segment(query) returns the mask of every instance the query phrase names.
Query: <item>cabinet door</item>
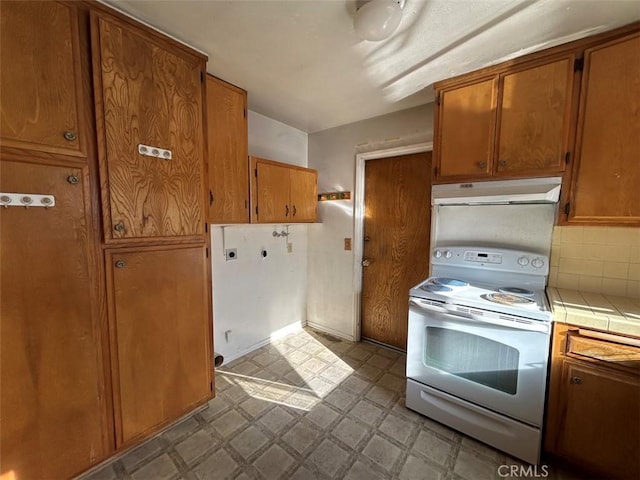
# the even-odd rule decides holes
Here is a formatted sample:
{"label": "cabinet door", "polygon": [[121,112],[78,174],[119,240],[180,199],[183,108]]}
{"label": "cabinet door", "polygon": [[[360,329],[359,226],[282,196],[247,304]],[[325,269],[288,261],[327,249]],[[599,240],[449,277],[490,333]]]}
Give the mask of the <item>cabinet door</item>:
{"label": "cabinet door", "polygon": [[80,69],[77,16],[75,7],[51,1],[3,1],[0,28],[0,75],[1,145],[31,150],[77,156],[84,156],[84,132],[79,123],[84,107],[81,94]]}
{"label": "cabinet door", "polygon": [[623,374],[565,359],[563,366],[560,410],[564,415],[558,428],[557,453],[606,474],[608,478],[638,478],[640,474],[640,461],[638,457],[640,446],[640,380],[636,375]]}
{"label": "cabinet door", "polygon": [[491,175],[495,127],[497,88],[497,77],[469,85],[441,92],[436,139],[436,153],[437,171],[436,178],[446,179],[448,177],[483,177]]}
{"label": "cabinet door", "polygon": [[568,151],[568,143],[571,114],[574,58],[571,56],[560,60],[507,74],[503,78],[499,117],[499,143],[496,171],[505,174],[523,174],[558,173],[564,169],[565,155]]}
{"label": "cabinet door", "polygon": [[[103,177],[103,194],[106,240],[164,237],[202,237],[204,233],[203,123],[201,71],[202,65],[200,59],[174,49],[143,31],[105,15],[93,14],[92,23],[94,66],[94,80],[96,84],[97,122],[99,138],[103,136],[100,160],[101,173]],[[139,153],[139,144],[171,150],[171,158],[148,156]]]}
{"label": "cabinet door", "polygon": [[208,142],[208,168],[210,199],[208,219],[209,223],[249,223],[249,166],[247,153],[248,147],[246,108],[247,95],[245,91],[211,76],[207,76],[207,120]]}
{"label": "cabinet door", "polygon": [[110,296],[110,320],[112,332],[112,341],[116,419],[116,438],[119,445],[126,444],[163,424],[175,419],[211,397],[211,337],[208,311],[207,260],[204,247],[170,248],[133,251],[108,251],[106,257]]}
{"label": "cabinet door", "polygon": [[257,223],[285,223],[292,222],[292,212],[289,203],[289,168],[285,166],[259,160],[255,162],[255,218]]}
{"label": "cabinet door", "polygon": [[310,169],[306,169],[290,168],[290,193],[291,221],[296,222],[315,222],[317,219],[317,171]]}
{"label": "cabinet door", "polygon": [[0,188],[1,192],[46,194],[55,196],[55,206],[47,209],[39,207],[16,207],[0,208],[1,264],[0,300],[1,322],[0,359],[1,371],[0,407],[1,439],[0,443],[1,475],[17,479],[40,478],[69,478],[104,458],[111,448],[102,357],[95,278],[91,272],[95,269],[95,250],[90,247],[83,189],[87,188],[86,171],[81,169],[9,162],[2,160],[0,164]]}
{"label": "cabinet door", "polygon": [[640,140],[640,80],[640,34],[635,34],[585,51],[585,70],[583,74],[576,149],[576,160],[573,173],[569,222],[584,223],[640,224]]}

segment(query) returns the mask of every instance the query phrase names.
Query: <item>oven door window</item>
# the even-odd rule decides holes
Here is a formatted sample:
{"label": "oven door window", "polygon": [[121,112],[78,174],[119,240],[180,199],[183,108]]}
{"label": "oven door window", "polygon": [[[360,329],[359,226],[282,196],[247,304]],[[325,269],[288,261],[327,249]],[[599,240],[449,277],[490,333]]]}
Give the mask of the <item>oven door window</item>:
{"label": "oven door window", "polygon": [[425,366],[437,369],[511,395],[515,395],[517,391],[519,356],[519,351],[514,347],[471,333],[440,327],[430,327],[426,327],[423,360]]}

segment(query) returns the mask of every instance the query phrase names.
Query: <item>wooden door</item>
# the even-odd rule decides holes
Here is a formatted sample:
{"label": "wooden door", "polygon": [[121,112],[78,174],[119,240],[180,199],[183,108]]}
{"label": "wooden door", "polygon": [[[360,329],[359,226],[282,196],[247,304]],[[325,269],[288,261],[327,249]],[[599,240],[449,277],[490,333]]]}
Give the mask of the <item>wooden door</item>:
{"label": "wooden door", "polygon": [[490,176],[492,171],[493,150],[496,118],[497,86],[497,77],[441,92],[437,118],[436,137],[437,178],[458,177],[479,177]]}
{"label": "wooden door", "polygon": [[[100,166],[104,188],[103,200],[105,240],[174,237],[200,239],[204,233],[204,212],[202,74],[203,65],[199,57],[191,56],[124,22],[95,12],[92,17],[92,28],[98,135],[103,144],[100,157]],[[139,145],[171,150],[171,158],[148,156],[139,153]]]}
{"label": "wooden door", "polygon": [[291,220],[294,222],[315,222],[317,219],[317,170],[297,168],[294,167],[290,169],[290,194]]}
{"label": "wooden door", "polygon": [[211,337],[208,313],[208,286],[205,247],[196,247],[108,251],[106,256],[108,280],[112,297],[110,301],[110,321],[112,332],[112,341],[116,419],[116,439],[119,445],[126,444],[168,421],[174,420],[212,396],[211,375]]}
{"label": "wooden door", "polygon": [[[430,230],[431,152],[365,161],[365,211],[364,228],[361,331],[363,337],[401,349],[406,350],[408,309],[408,295],[411,287],[428,277],[429,245]],[[366,261],[370,262],[369,266],[364,266]]]}
{"label": "wooden door", "polygon": [[108,416],[99,326],[95,275],[95,251],[90,245],[89,223],[86,216],[84,190],[88,189],[86,169],[36,165],[1,160],[0,165],[0,191],[5,192],[54,195],[56,204],[51,208],[32,207],[28,209],[21,207],[0,208],[1,264],[0,301],[1,336],[0,355],[1,374],[0,423],[0,476],[19,479],[62,478],[71,477],[104,458],[113,447],[110,443],[111,424]]}
{"label": "wooden door", "polygon": [[85,133],[79,121],[84,110],[81,92],[77,11],[72,5],[49,1],[2,1],[0,25],[0,118],[0,142],[3,146],[76,156],[85,156]]}
{"label": "wooden door", "polygon": [[208,143],[208,169],[210,196],[208,219],[209,223],[249,223],[249,182],[248,139],[246,107],[247,97],[246,91],[209,75],[207,75],[207,121]]}
{"label": "wooden door", "polygon": [[565,58],[549,63],[532,67],[504,75],[502,79],[502,89],[498,120],[499,126],[498,154],[496,172],[503,174],[524,174],[557,173],[564,170],[565,154],[569,151],[568,142],[571,117],[574,56],[570,55]]}
{"label": "wooden door", "polygon": [[576,148],[576,160],[573,172],[569,222],[584,223],[640,224],[640,140],[640,81],[640,33],[629,36],[585,51],[585,70],[583,75]]}
{"label": "wooden door", "polygon": [[292,222],[291,217],[292,212],[289,203],[289,168],[278,163],[252,157],[252,161],[254,165],[254,182],[255,198],[254,207],[255,221],[258,223],[285,223]]}
{"label": "wooden door", "polygon": [[581,464],[604,473],[610,478],[640,478],[640,459],[637,454],[640,449],[640,379],[635,375],[619,373],[569,360],[564,360],[561,390],[560,411],[564,413],[561,417],[561,424],[557,426],[557,453]]}

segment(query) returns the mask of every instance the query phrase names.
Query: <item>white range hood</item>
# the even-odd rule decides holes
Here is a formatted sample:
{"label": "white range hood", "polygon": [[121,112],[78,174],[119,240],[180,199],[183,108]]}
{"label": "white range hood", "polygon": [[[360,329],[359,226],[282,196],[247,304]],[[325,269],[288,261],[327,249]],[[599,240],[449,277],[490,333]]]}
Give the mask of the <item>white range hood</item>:
{"label": "white range hood", "polygon": [[432,186],[432,205],[478,205],[505,204],[558,203],[562,177],[546,177],[544,178],[537,178],[514,180],[489,181],[455,184],[441,184]]}

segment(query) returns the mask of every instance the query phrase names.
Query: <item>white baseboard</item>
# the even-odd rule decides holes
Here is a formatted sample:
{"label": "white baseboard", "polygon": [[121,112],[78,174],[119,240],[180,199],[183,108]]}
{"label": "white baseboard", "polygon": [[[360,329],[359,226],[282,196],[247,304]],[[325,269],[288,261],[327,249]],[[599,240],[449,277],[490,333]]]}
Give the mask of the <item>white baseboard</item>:
{"label": "white baseboard", "polygon": [[288,335],[300,331],[304,326],[302,322],[298,321],[286,326],[271,333],[270,336],[256,343],[229,356],[225,356],[223,366],[260,348],[272,342],[273,341]]}
{"label": "white baseboard", "polygon": [[331,328],[324,325],[319,324],[307,320],[307,326],[308,326],[314,329],[331,335],[351,342],[355,341],[353,335],[345,334],[346,333]]}

